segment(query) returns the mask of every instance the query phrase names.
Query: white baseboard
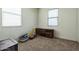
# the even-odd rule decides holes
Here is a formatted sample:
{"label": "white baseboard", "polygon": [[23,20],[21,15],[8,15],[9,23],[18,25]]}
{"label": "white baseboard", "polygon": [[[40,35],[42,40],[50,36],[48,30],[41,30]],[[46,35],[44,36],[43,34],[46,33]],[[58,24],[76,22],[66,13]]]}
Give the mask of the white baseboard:
{"label": "white baseboard", "polygon": [[57,39],[62,39],[72,41],[79,42],[79,41],[69,39],[58,37],[54,37]]}

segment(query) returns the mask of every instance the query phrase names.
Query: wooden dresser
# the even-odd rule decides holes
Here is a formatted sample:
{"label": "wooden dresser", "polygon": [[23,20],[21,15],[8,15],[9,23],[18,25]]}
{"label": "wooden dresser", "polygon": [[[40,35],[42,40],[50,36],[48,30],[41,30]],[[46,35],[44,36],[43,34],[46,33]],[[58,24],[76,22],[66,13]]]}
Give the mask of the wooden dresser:
{"label": "wooden dresser", "polygon": [[48,29],[36,28],[36,35],[40,35],[45,37],[52,38],[54,37],[54,30],[52,29]]}

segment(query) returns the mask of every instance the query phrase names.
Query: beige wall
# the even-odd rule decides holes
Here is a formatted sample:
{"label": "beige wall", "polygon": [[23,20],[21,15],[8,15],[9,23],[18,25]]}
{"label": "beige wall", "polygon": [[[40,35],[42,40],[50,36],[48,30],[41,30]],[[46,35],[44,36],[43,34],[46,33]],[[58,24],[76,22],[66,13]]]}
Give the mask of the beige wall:
{"label": "beige wall", "polygon": [[1,13],[1,8],[0,11],[0,39],[13,38],[15,39],[16,38],[25,33],[27,33],[31,31],[33,27],[36,27],[37,23],[36,25],[37,17],[37,9],[32,9],[34,8],[30,9],[32,8],[28,9],[30,8],[26,8],[22,9],[22,26],[18,27],[2,27],[1,24],[1,16],[2,18]]}
{"label": "beige wall", "polygon": [[55,29],[56,33],[55,31],[55,36],[58,37],[67,39],[77,41],[76,27],[77,23],[76,25],[76,9],[71,8],[69,9],[70,8],[63,9],[59,9],[59,18],[58,23],[59,25],[55,27],[49,27],[48,25],[47,18],[48,14],[47,16],[48,12],[48,9],[43,8],[45,9],[41,8],[39,11],[39,16],[38,27],[41,28],[48,28]]}
{"label": "beige wall", "polygon": [[78,30],[77,35],[78,33],[78,43],[79,41],[79,9],[77,10],[78,12],[78,17],[77,15],[78,19]]}

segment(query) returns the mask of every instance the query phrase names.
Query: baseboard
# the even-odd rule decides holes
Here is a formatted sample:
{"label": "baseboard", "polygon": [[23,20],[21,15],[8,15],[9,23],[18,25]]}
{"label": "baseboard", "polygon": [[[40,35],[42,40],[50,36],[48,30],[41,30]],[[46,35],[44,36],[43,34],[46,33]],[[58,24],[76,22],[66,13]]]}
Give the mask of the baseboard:
{"label": "baseboard", "polygon": [[68,41],[77,42],[79,43],[79,41],[72,40],[64,38],[57,37],[53,37],[57,39],[62,39],[63,41],[63,39]]}

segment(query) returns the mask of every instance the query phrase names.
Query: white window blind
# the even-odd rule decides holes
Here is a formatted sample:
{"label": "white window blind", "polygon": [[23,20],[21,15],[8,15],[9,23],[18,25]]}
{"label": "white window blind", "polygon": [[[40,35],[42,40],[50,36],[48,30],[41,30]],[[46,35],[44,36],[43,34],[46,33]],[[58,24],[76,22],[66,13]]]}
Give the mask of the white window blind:
{"label": "white window blind", "polygon": [[49,9],[48,14],[48,25],[51,26],[57,26],[58,24],[58,9],[56,8],[52,9]]}
{"label": "white window blind", "polygon": [[2,26],[21,26],[21,8],[2,8]]}

